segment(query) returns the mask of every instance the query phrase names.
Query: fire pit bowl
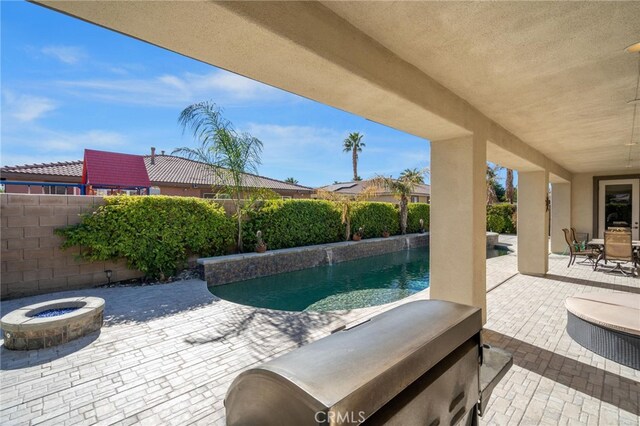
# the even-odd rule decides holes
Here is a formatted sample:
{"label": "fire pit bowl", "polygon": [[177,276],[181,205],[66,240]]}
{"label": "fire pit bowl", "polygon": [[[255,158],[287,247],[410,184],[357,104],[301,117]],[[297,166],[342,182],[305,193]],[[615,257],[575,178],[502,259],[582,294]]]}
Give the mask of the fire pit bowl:
{"label": "fire pit bowl", "polygon": [[104,299],[95,297],[76,297],[49,301],[31,305],[15,310],[2,317],[0,324],[3,334],[5,348],[13,350],[30,350],[47,348],[65,343],[84,336],[100,329],[103,323]]}

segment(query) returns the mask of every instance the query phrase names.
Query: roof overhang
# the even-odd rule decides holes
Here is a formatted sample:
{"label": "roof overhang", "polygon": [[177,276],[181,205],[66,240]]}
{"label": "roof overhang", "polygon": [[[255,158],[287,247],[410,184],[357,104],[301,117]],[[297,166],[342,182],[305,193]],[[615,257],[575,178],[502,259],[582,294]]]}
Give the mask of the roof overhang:
{"label": "roof overhang", "polygon": [[637,41],[640,24],[640,3],[492,2],[465,4],[442,2],[267,2],[104,2],[38,1],[43,5],[162,47],[431,140],[442,140],[478,133],[485,135],[489,143],[488,159],[506,166],[536,170],[546,169],[563,180],[570,179],[572,172],[624,169],[626,154],[624,143],[631,126],[631,111],[625,103],[633,94],[637,58],[623,52],[624,47]]}

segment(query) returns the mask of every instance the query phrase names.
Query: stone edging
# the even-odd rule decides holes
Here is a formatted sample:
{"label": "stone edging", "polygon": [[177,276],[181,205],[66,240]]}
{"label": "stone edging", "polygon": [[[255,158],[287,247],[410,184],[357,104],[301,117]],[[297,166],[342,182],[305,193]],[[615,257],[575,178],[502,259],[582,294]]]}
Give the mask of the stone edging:
{"label": "stone edging", "polygon": [[371,256],[420,247],[425,247],[429,245],[429,233],[394,236],[387,238],[373,238],[356,242],[351,241],[268,251],[262,254],[252,253],[198,259],[198,268],[201,279],[207,281],[208,285],[220,285],[255,278],[358,259]]}
{"label": "stone edging", "polygon": [[[96,297],[75,297],[44,302],[23,307],[15,310],[2,317],[0,324],[4,337],[4,345],[7,349],[22,350],[41,349],[61,344],[78,338],[100,329],[103,323],[104,299]],[[42,318],[33,317],[37,314],[47,309],[79,308],[72,312],[54,317]]]}

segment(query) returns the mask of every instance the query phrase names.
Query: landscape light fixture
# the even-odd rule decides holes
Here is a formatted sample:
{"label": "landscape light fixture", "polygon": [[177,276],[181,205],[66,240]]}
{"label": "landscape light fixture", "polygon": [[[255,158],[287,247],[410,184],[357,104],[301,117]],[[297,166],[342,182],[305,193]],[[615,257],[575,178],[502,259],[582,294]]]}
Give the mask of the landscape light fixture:
{"label": "landscape light fixture", "polygon": [[108,284],[111,284],[112,270],[106,270],[104,271],[108,280]]}

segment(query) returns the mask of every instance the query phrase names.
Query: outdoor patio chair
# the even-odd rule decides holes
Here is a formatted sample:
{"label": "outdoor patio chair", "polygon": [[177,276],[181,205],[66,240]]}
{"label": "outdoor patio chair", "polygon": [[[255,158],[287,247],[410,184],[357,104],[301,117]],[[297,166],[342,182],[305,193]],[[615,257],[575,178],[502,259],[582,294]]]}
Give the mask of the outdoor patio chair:
{"label": "outdoor patio chair", "polygon": [[584,256],[586,261],[591,263],[595,263],[595,259],[598,257],[598,253],[592,249],[582,249],[577,241],[573,237],[571,231],[566,228],[562,230],[564,234],[566,242],[568,245],[570,257],[567,267],[569,267],[574,264],[577,256]]}
{"label": "outdoor patio chair", "polygon": [[589,239],[589,233],[583,233],[585,232],[580,233],[576,231],[575,227],[571,227],[570,229],[573,240],[576,243],[587,242]]}
{"label": "outdoor patio chair", "polygon": [[598,263],[602,258],[606,262],[611,261],[617,264],[606,272],[612,272],[619,270],[623,275],[627,276],[629,274],[622,268],[622,263],[627,263],[631,262],[635,267],[636,261],[633,252],[631,232],[621,232],[617,231],[613,232],[609,231],[605,231],[604,236],[604,247],[602,255],[596,262],[595,269],[597,269]]}

